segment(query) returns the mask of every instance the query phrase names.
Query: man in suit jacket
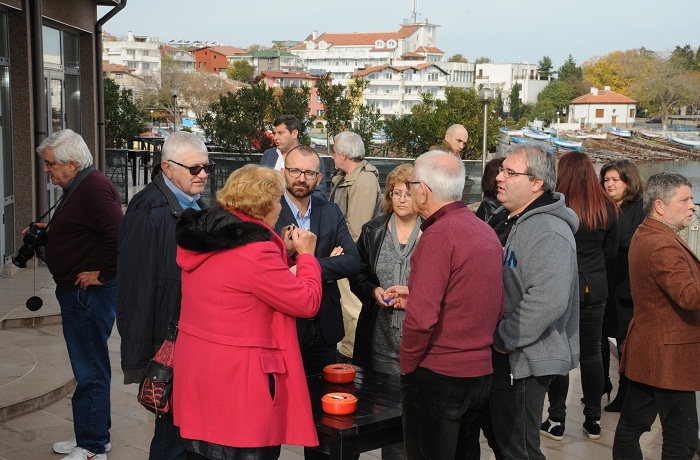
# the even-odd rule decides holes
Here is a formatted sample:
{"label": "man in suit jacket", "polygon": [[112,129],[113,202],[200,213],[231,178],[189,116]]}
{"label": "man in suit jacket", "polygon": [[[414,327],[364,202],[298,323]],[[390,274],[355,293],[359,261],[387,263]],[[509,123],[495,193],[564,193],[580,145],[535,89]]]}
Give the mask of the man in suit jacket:
{"label": "man in suit jacket", "polygon": [[305,228],[317,235],[317,241],[315,254],[322,268],[323,292],[320,310],[316,317],[309,319],[297,319],[297,325],[303,362],[307,375],[321,373],[324,366],[334,363],[337,344],[344,336],[344,328],[340,300],[340,293],[336,281],[357,274],[360,267],[360,257],[339,207],[333,203],[313,195],[313,191],[323,179],[318,155],[310,146],[298,146],[287,154],[283,171],[287,189],[281,201],[282,209],[274,231],[280,233],[287,246],[289,253],[293,257],[293,247],[287,231],[293,226]]}
{"label": "man in suit jacket", "polygon": [[620,370],[629,378],[629,386],[615,434],[613,449],[613,459],[643,459],[638,439],[645,432],[649,431],[658,413],[661,421],[663,437],[662,458],[692,459],[697,444],[698,424],[695,392],[700,389],[700,259],[679,236],[679,232],[690,225],[695,207],[690,181],[677,173],[663,172],[650,176],[644,194],[644,210],[647,217],[637,229],[630,245],[629,262],[631,291],[634,302],[634,314],[628,330]]}
{"label": "man in suit jacket", "polygon": [[[289,151],[299,145],[298,138],[300,130],[300,124],[297,118],[292,115],[283,115],[274,120],[273,124],[274,128],[274,136],[275,146],[264,151],[261,159],[260,164],[277,170],[284,169],[285,157]],[[320,166],[320,171],[323,175],[323,178],[313,192],[315,195],[326,199],[325,166],[323,161],[319,156]]]}

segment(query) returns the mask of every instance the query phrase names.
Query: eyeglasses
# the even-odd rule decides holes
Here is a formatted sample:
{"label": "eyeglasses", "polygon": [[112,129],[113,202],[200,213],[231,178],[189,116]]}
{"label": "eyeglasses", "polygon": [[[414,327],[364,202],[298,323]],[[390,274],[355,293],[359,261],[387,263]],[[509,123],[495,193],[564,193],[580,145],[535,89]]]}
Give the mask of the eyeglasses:
{"label": "eyeglasses", "polygon": [[187,166],[173,160],[167,160],[170,162],[183,167],[189,169],[189,173],[194,176],[198,175],[202,170],[208,174],[213,170],[215,166],[215,162],[210,162],[206,164],[202,165]]}
{"label": "eyeglasses", "polygon": [[407,190],[410,190],[411,186],[412,185],[417,184],[424,183],[428,189],[432,192],[432,190],[430,186],[421,181],[406,181],[405,183]]}
{"label": "eyeglasses", "polygon": [[498,169],[499,173],[502,173],[505,178],[508,179],[512,177],[513,176],[521,175],[531,177],[533,176],[529,173],[524,173],[516,172],[512,170],[507,168],[499,167]]}
{"label": "eyeglasses", "polygon": [[50,161],[44,160],[44,163],[47,168],[50,168],[54,166],[59,163],[56,161]]}
{"label": "eyeglasses", "polygon": [[401,190],[392,190],[389,194],[393,197],[391,198],[399,199],[403,197],[408,200],[412,198],[412,196],[410,190],[403,191]]}
{"label": "eyeglasses", "polygon": [[320,173],[316,171],[308,170],[301,170],[297,168],[284,168],[292,178],[299,178],[303,174],[306,180],[314,180]]}

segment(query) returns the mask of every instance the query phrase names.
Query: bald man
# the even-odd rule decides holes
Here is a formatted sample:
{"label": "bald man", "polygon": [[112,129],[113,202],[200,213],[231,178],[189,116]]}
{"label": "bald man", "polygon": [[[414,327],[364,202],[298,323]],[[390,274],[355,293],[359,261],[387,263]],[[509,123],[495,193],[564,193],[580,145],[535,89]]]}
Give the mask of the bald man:
{"label": "bald man", "polygon": [[447,129],[442,145],[437,145],[430,148],[430,151],[435,150],[441,150],[452,154],[461,158],[461,154],[466,144],[468,137],[468,131],[460,124],[453,124]]}

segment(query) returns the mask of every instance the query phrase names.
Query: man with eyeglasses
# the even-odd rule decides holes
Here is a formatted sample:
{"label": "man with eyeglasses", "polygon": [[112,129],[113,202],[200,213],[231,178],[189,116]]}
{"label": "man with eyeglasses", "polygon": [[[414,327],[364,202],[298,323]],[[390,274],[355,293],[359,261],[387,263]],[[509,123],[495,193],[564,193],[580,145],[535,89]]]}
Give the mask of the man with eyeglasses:
{"label": "man with eyeglasses", "polygon": [[411,193],[413,208],[425,219],[421,226],[423,234],[412,255],[408,286],[391,286],[385,292],[390,305],[405,307],[400,355],[404,440],[408,459],[480,459],[480,421],[487,406],[492,370],[490,347],[497,322],[503,311],[503,296],[501,276],[501,245],[486,224],[475,216],[461,199],[466,177],[464,163],[454,155],[441,151],[431,151],[420,156],[415,162],[413,175],[405,185]]}
{"label": "man with eyeglasses", "polygon": [[493,378],[489,401],[490,421],[484,422],[484,430],[498,459],[544,459],[540,446],[540,427],[545,395],[555,375],[565,375],[579,363],[578,271],[574,236],[579,222],[575,213],[565,205],[564,195],[554,192],[556,173],[554,155],[541,145],[515,146],[504,161],[497,177],[497,198],[504,210],[499,212],[494,227],[504,249],[503,264],[504,314],[495,331],[493,346]]}
{"label": "man with eyeglasses", "polygon": [[[260,164],[274,169],[279,171],[284,168],[286,155],[292,149],[299,145],[300,124],[298,119],[293,115],[282,115],[274,120],[273,124],[274,130],[273,129],[275,146],[265,151],[261,159]],[[314,190],[314,194],[327,200],[327,192],[324,175],[324,178]],[[321,165],[320,170],[323,174],[325,171],[325,165],[323,159],[319,157]]]}
{"label": "man with eyeglasses", "polygon": [[[356,246],[349,232],[343,215],[336,204],[316,196],[313,191],[324,179],[320,169],[320,158],[312,147],[301,145],[290,150],[285,157],[285,166],[282,171],[286,184],[286,190],[281,201],[282,208],[275,229],[286,244],[288,253],[291,257],[295,256],[290,231],[295,227],[305,228],[317,235],[315,255],[321,265],[323,284],[323,291],[320,309],[315,317],[310,319],[297,319],[297,332],[305,371],[307,375],[320,374],[325,366],[336,362],[336,354],[337,344],[345,334],[338,284],[338,280],[354,276],[360,271],[360,257]],[[305,458],[326,458],[328,457],[310,449],[305,449]],[[271,280],[271,288],[274,288],[274,280]]]}
{"label": "man with eyeglasses", "polygon": [[55,292],[60,308],[63,333],[71,365],[77,384],[71,401],[75,439],[53,443],[54,452],[67,455],[63,460],[106,459],[106,451],[111,449],[110,438],[111,413],[110,402],[111,369],[108,342],[114,323],[117,268],[117,237],[119,225],[123,217],[119,195],[113,183],[101,172],[93,168],[93,157],[82,137],[68,128],[54,133],[42,142],[36,151],[44,160],[44,172],[48,174],[53,184],[62,187],[63,193],[47,229],[46,262],[56,284]]}
{"label": "man with eyeglasses", "polygon": [[[146,366],[160,348],[165,338],[171,316],[179,317],[181,295],[180,284],[181,271],[176,262],[175,224],[185,208],[200,209],[206,207],[201,197],[214,166],[209,160],[206,146],[196,135],[186,132],[175,132],[165,140],[162,150],[161,172],[141,191],[134,196],[130,203],[119,231],[118,277],[119,283],[117,298],[117,325],[121,338],[121,362],[125,384],[142,383]],[[186,459],[187,455],[178,428],[174,426],[171,415],[156,417],[154,434],[150,447],[150,459]]]}

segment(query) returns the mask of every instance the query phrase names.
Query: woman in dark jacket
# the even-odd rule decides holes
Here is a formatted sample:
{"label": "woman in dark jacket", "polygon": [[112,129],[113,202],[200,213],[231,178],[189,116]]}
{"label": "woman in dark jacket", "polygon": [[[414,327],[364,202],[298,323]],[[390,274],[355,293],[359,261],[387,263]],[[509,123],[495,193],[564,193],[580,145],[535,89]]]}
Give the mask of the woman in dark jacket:
{"label": "woman in dark jacket", "polygon": [[[363,226],[357,245],[361,258],[361,267],[359,275],[351,282],[352,290],[362,302],[362,308],[357,325],[353,363],[362,366],[369,367],[377,371],[394,375],[400,375],[399,360],[399,349],[402,333],[404,310],[387,306],[385,299],[385,289],[391,286],[407,284],[410,268],[410,258],[421,234],[420,227],[422,220],[414,209],[410,192],[405,183],[411,176],[413,169],[411,165],[404,164],[397,167],[388,175],[384,197],[383,208],[385,213],[370,221]],[[403,459],[403,444],[398,444],[382,449],[382,459]]]}
{"label": "woman in dark jacket", "polygon": [[[600,171],[600,180],[601,184],[610,197],[620,206],[621,212],[619,219],[619,250],[613,274],[610,278],[610,289],[609,306],[604,323],[604,337],[612,336],[616,338],[619,358],[621,359],[622,348],[633,313],[633,303],[630,290],[628,255],[631,240],[637,228],[641,224],[645,217],[643,210],[643,192],[644,182],[638,169],[631,161],[624,159],[606,163]],[[625,376],[621,373],[618,392],[614,400],[603,409],[608,412],[620,412],[625,396],[628,382]],[[609,375],[610,352],[608,347],[607,354],[603,350],[603,356],[606,375]],[[607,339],[603,342],[607,344]]]}
{"label": "woman in dark jacket", "polygon": [[497,188],[496,177],[499,173],[499,168],[505,159],[505,157],[491,159],[485,166],[481,182],[481,187],[483,198],[475,214],[480,219],[488,223],[491,218],[499,207],[501,207],[501,203],[497,200],[496,196],[498,192]]}
{"label": "woman in dark jacket", "polygon": [[[565,195],[567,206],[577,214],[580,224],[575,236],[579,277],[580,307],[579,333],[580,339],[580,367],[585,419],[583,429],[590,439],[598,439],[600,435],[601,399],[604,388],[604,376],[601,349],[602,325],[608,294],[607,267],[616,259],[618,248],[618,208],[611,198],[600,188],[593,164],[589,157],[581,152],[572,151],[562,156],[559,163],[555,190]],[[549,417],[542,425],[541,434],[560,441],[563,437],[569,380],[567,375],[556,377],[552,382],[548,392],[550,404]]]}

